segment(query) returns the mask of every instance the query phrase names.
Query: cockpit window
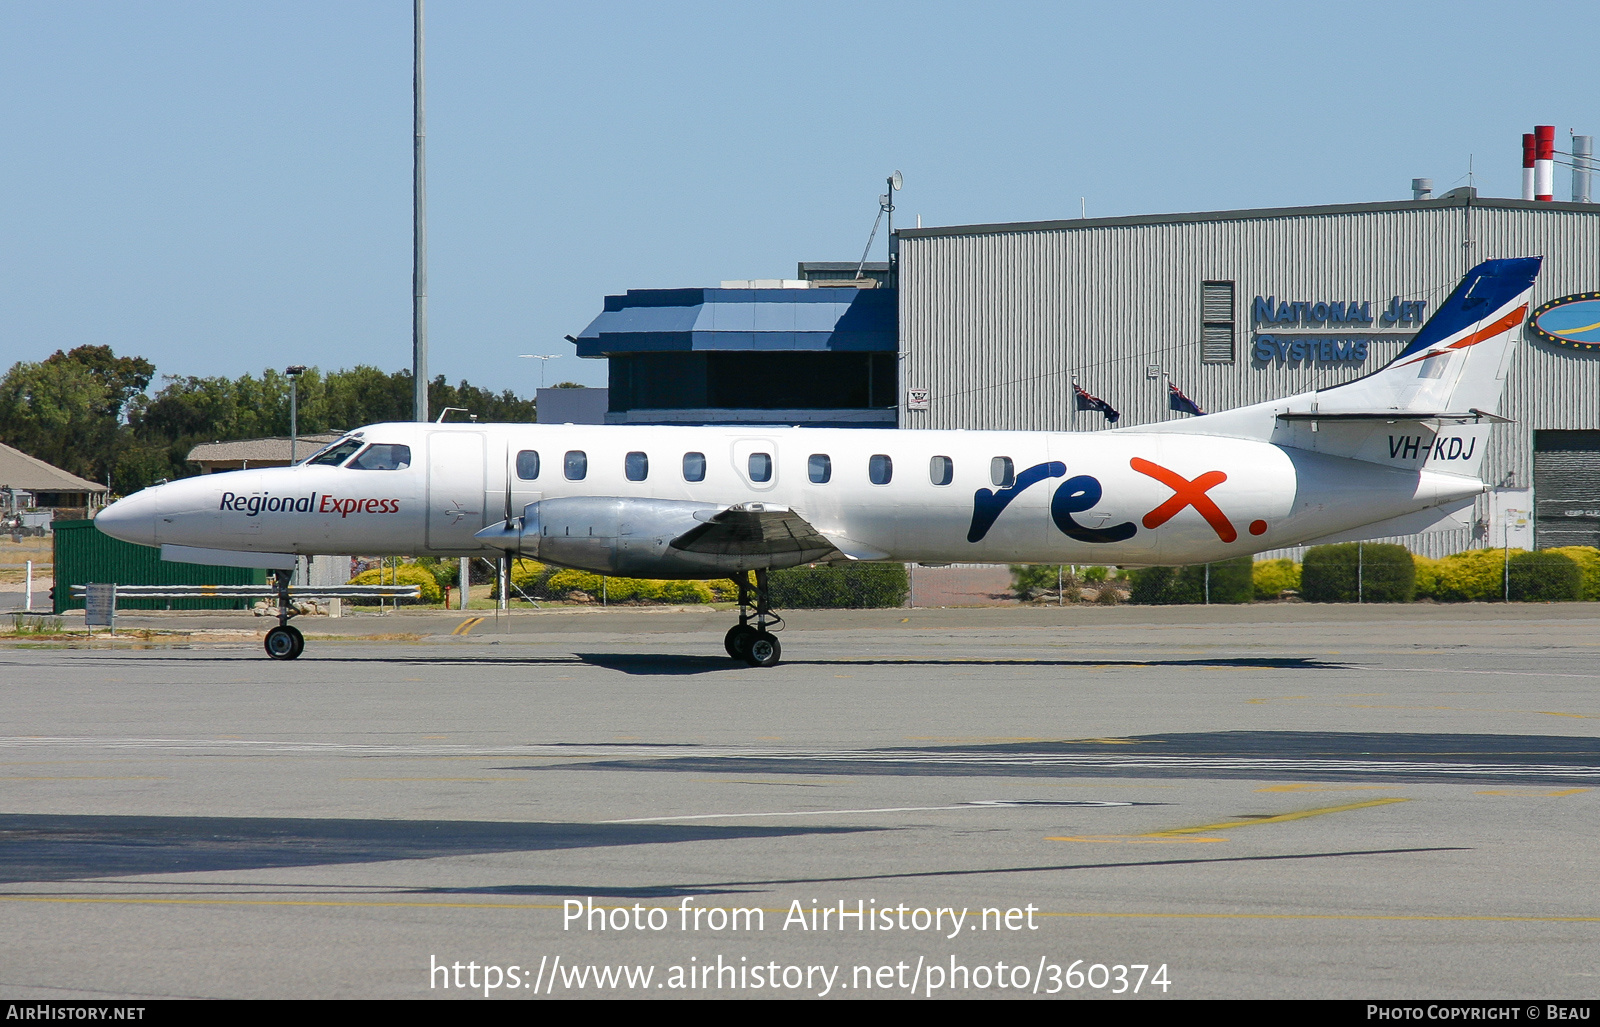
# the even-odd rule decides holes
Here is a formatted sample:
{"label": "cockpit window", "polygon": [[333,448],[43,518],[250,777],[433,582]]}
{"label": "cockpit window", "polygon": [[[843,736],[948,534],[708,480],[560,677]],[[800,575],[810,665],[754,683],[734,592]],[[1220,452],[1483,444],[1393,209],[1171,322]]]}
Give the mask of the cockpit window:
{"label": "cockpit window", "polygon": [[411,460],[411,454],[409,446],[401,444],[384,444],[380,443],[371,445],[347,465],[347,469],[382,470],[397,470],[409,468]]}
{"label": "cockpit window", "polygon": [[361,438],[348,438],[332,445],[307,459],[304,463],[335,466],[342,463],[363,446],[364,442]]}

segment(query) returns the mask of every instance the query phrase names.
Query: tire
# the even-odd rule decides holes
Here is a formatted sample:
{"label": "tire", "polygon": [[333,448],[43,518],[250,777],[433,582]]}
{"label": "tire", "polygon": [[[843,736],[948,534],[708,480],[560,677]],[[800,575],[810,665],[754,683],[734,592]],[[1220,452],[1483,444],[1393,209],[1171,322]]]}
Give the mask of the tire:
{"label": "tire", "polygon": [[781,647],[777,638],[769,632],[757,631],[749,641],[744,658],[753,667],[768,668],[778,665],[781,655]]}
{"label": "tire", "polygon": [[275,660],[294,660],[300,655],[304,647],[304,636],[295,628],[287,626],[279,626],[269,630],[264,639],[264,648],[268,656]]}
{"label": "tire", "polygon": [[747,661],[751,639],[759,633],[756,629],[742,624],[733,626],[725,636],[725,649],[731,658],[738,661]]}

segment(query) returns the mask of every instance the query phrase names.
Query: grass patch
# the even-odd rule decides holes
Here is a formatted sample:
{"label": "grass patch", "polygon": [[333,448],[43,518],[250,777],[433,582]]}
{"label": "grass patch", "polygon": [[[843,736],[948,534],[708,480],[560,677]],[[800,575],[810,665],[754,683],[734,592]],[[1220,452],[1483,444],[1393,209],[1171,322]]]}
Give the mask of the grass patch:
{"label": "grass patch", "polygon": [[64,634],[62,618],[53,616],[41,616],[24,613],[12,613],[12,628],[5,634],[10,637],[57,636]]}

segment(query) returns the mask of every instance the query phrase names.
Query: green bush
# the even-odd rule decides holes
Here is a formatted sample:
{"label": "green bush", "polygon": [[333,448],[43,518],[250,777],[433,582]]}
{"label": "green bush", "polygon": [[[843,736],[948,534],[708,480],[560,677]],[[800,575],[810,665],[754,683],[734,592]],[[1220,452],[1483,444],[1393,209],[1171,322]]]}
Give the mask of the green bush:
{"label": "green bush", "polygon": [[1252,568],[1252,582],[1256,599],[1261,600],[1277,599],[1284,591],[1292,590],[1297,591],[1301,588],[1301,566],[1290,558],[1277,559],[1254,562]]}
{"label": "green bush", "polygon": [[659,599],[663,602],[686,605],[695,604],[710,603],[714,601],[714,592],[707,582],[694,580],[673,580],[659,582]]}
{"label": "green bush", "polygon": [[1415,599],[1438,599],[1442,572],[1442,561],[1419,555],[1413,557],[1415,572]]}
{"label": "green bush", "polygon": [[544,564],[532,560],[518,559],[512,563],[509,576],[510,584],[516,589],[529,596],[539,595],[549,572]]}
{"label": "green bush", "polygon": [[574,592],[583,592],[596,598],[600,597],[602,586],[602,579],[600,575],[585,571],[570,569],[562,569],[550,575],[545,583],[545,592],[553,598],[565,598]]}
{"label": "green bush", "polygon": [[1083,571],[1082,578],[1086,583],[1100,583],[1116,576],[1106,566],[1090,566]]}
{"label": "green bush", "polygon": [[1200,603],[1207,601],[1207,571],[1209,567],[1209,602],[1213,604],[1227,604],[1248,603],[1255,599],[1255,591],[1253,581],[1253,557],[1244,556],[1230,560],[1214,562],[1208,565],[1193,565],[1185,567],[1179,572],[1179,579],[1190,582],[1189,588],[1198,594]]}
{"label": "green bush", "polygon": [[1177,568],[1163,566],[1136,568],[1131,575],[1131,588],[1129,601],[1136,604],[1159,605],[1185,601],[1173,597],[1173,587],[1177,574]]}
{"label": "green bush", "polygon": [[1568,555],[1549,550],[1520,553],[1509,560],[1509,587],[1511,600],[1521,602],[1568,602],[1580,600],[1584,591],[1584,576],[1579,564]]}
{"label": "green bush", "polygon": [[436,582],[442,590],[446,587],[454,587],[459,574],[459,566],[456,560],[425,556],[416,558],[415,565],[424,569],[434,576]]}
{"label": "green bush", "polygon": [[[1496,602],[1505,599],[1505,551],[1501,549],[1481,549],[1452,554],[1437,561],[1437,582],[1435,586],[1435,598],[1444,601]],[[1526,551],[1514,548],[1510,553],[1514,556]]]}
{"label": "green bush", "polygon": [[[386,584],[417,585],[420,593],[417,602],[427,604],[442,602],[442,591],[434,576],[427,568],[413,564],[403,564],[397,567],[375,568],[361,573],[350,580],[349,584],[370,585]],[[375,602],[378,600],[356,600],[360,602]]]}
{"label": "green bush", "polygon": [[1207,602],[1207,578],[1209,566],[1209,601],[1214,604],[1245,603],[1255,599],[1255,590],[1252,578],[1252,560],[1249,556],[1230,560],[1182,567],[1152,567],[1135,570],[1132,575],[1131,602],[1142,604],[1202,604]]}
{"label": "green bush", "polygon": [[1035,592],[1044,591],[1053,593],[1057,590],[1058,580],[1064,587],[1074,585],[1074,579],[1065,566],[1038,564],[1013,565],[1009,567],[1012,579],[1011,589],[1018,599],[1028,600]]}
{"label": "green bush", "polygon": [[660,598],[662,582],[656,580],[619,577],[607,577],[603,579],[600,592],[592,593],[598,598],[604,597],[607,602],[617,602],[636,601],[649,602]]}
{"label": "green bush", "polygon": [[904,564],[854,562],[841,567],[823,566],[790,568],[771,572],[770,579],[772,604],[779,609],[830,608],[889,608],[903,606],[909,593],[909,580]]}
{"label": "green bush", "polygon": [[1354,602],[1359,601],[1389,603],[1413,601],[1416,593],[1416,564],[1408,550],[1398,544],[1354,542],[1312,547],[1306,551],[1301,569],[1301,594],[1306,600],[1316,602]]}
{"label": "green bush", "polygon": [[1543,552],[1559,553],[1572,559],[1579,566],[1583,583],[1581,599],[1587,601],[1600,601],[1600,549],[1584,546],[1568,546],[1549,549]]}

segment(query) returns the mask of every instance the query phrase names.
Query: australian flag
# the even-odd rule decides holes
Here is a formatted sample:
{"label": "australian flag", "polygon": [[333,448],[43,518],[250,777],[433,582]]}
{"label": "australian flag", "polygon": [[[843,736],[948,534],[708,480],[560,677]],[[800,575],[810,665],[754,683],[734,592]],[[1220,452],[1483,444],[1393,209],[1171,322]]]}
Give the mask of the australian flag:
{"label": "australian flag", "polygon": [[1103,413],[1108,423],[1116,423],[1120,417],[1120,413],[1105,401],[1088,393],[1074,382],[1073,384],[1076,409],[1080,411],[1098,411]]}
{"label": "australian flag", "polygon": [[1201,415],[1205,413],[1196,402],[1191,399],[1176,386],[1169,381],[1167,382],[1169,409],[1195,415]]}

